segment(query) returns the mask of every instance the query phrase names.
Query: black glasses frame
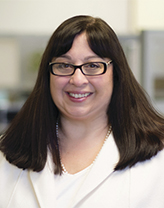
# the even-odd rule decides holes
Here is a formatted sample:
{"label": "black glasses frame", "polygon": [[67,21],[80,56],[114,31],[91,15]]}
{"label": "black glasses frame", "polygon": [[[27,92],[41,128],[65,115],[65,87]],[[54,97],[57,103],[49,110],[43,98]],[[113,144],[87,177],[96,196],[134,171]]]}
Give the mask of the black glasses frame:
{"label": "black glasses frame", "polygon": [[[112,63],[112,60],[111,60],[107,62],[93,62],[94,63],[102,63],[104,66],[104,71],[102,73],[93,75],[85,74],[82,69],[82,65],[83,66],[87,64],[89,64],[89,63],[85,63],[81,65],[77,65],[69,64],[70,65],[74,68],[74,70],[71,74],[65,75],[59,75],[54,73],[52,67],[54,64],[61,64],[58,62],[59,63],[51,62],[49,64],[50,68],[50,72],[54,75],[59,76],[72,76],[75,72],[78,67],[84,75],[89,76],[96,76],[104,74],[107,70],[108,65]],[[92,63],[91,61],[90,64],[91,63]]]}

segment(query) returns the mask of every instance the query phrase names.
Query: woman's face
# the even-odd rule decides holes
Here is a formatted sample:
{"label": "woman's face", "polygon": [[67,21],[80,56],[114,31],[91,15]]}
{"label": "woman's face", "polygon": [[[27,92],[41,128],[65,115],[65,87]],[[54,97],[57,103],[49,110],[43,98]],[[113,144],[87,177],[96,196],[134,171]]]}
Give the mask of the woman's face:
{"label": "woman's face", "polygon": [[[113,89],[113,68],[112,64],[108,65],[106,73],[101,75],[95,76],[85,76],[78,67],[75,72],[72,76],[56,76],[50,73],[50,89],[52,98],[55,104],[61,113],[61,115],[65,117],[79,120],[99,117],[106,116],[106,112],[110,101]],[[73,42],[71,49],[65,54],[52,60],[54,62],[62,62],[76,65],[80,65],[89,62],[107,62],[111,59],[105,58],[103,59],[96,55],[90,48],[87,41],[86,35],[87,34],[83,33],[76,36]]]}

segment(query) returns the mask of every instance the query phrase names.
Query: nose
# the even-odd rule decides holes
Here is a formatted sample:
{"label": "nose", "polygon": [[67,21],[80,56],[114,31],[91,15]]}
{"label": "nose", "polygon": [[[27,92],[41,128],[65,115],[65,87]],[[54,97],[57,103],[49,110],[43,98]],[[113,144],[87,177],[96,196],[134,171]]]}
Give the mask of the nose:
{"label": "nose", "polygon": [[80,86],[84,85],[88,83],[88,81],[87,77],[83,74],[79,68],[78,67],[75,71],[75,73],[71,76],[70,80],[70,84],[72,84],[79,87]]}

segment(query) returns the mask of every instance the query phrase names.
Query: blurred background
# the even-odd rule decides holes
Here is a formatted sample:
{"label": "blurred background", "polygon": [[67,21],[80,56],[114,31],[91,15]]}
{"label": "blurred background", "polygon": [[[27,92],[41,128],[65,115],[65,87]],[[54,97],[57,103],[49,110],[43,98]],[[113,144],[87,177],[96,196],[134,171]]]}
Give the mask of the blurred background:
{"label": "blurred background", "polygon": [[42,54],[51,35],[58,25],[66,19],[75,15],[85,14],[90,15],[104,19],[114,30],[118,36],[124,50],[130,66],[135,76],[138,81],[148,93],[155,108],[164,115],[164,0],[75,0],[0,0],[0,132],[3,132],[16,114],[25,102],[34,86],[38,71],[38,68]]}

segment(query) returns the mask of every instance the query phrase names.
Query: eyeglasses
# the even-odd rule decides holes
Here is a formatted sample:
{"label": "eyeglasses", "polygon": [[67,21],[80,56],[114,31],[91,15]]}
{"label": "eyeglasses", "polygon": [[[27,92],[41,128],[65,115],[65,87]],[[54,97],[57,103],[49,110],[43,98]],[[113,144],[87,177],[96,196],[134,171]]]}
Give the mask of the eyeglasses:
{"label": "eyeglasses", "polygon": [[79,68],[84,75],[90,76],[94,76],[104,74],[106,72],[108,65],[112,63],[112,60],[111,60],[106,63],[107,62],[93,62],[87,63],[80,65],[75,65],[67,63],[55,63],[53,62],[49,63],[51,73],[54,75],[59,76],[70,76],[74,74],[77,68]]}

